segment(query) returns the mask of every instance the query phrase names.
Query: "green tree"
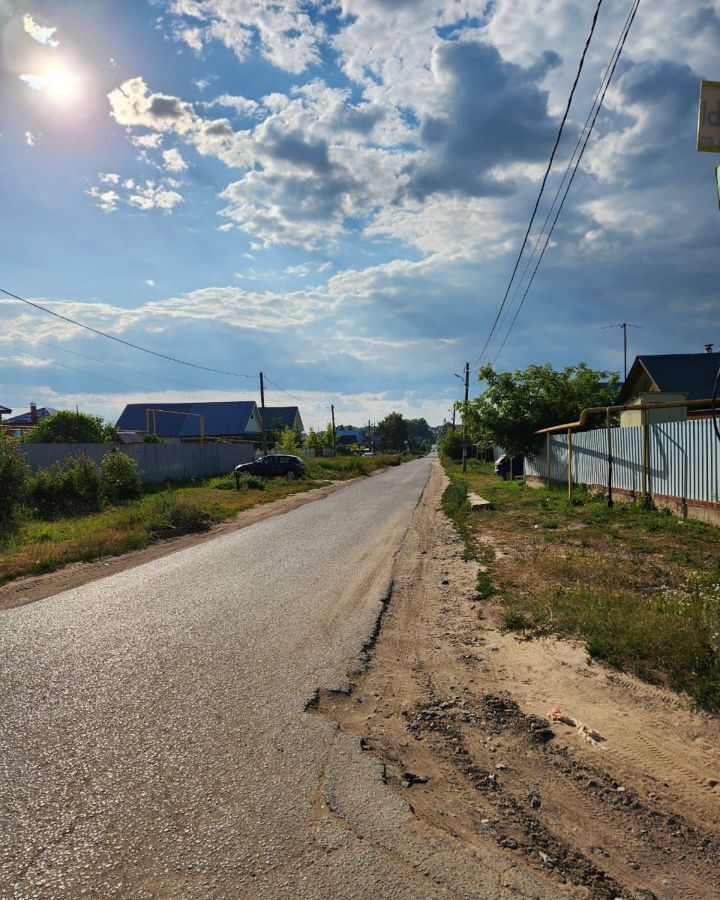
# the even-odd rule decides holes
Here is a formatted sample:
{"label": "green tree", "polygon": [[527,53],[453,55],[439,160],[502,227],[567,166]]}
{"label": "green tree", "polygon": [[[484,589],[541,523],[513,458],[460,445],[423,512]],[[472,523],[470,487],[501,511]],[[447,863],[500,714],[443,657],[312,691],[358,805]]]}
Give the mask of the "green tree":
{"label": "green tree", "polygon": [[317,447],[330,448],[332,445],[332,426],[329,422],[325,429],[317,432],[311,428],[304,441],[305,448],[313,448]]}
{"label": "green tree", "polygon": [[29,470],[25,459],[19,449],[17,441],[13,438],[0,432],[0,484],[2,488],[2,498],[0,502],[0,538],[11,533],[16,529],[21,508],[24,500]]}
{"label": "green tree", "polygon": [[462,431],[457,429],[448,428],[442,436],[439,442],[440,453],[454,460],[460,460],[462,457]]}
{"label": "green tree", "polygon": [[535,430],[548,426],[576,420],[583,408],[610,405],[618,393],[619,377],[617,373],[591,369],[584,362],[557,371],[549,363],[542,366],[534,365],[514,372],[498,373],[488,364],[479,371],[479,380],[488,383],[485,391],[468,404],[468,429],[472,442],[493,443],[501,446],[511,455],[536,455],[541,442]]}
{"label": "green tree", "polygon": [[392,412],[377,424],[377,433],[379,436],[382,449],[387,450],[405,450],[409,437],[409,423],[399,412]]}
{"label": "green tree", "polygon": [[293,454],[297,453],[299,446],[297,435],[293,429],[286,427],[282,429],[274,447],[275,452]]}
{"label": "green tree", "polygon": [[99,417],[83,413],[67,411],[61,411],[41,420],[24,436],[24,442],[31,443],[104,443],[114,441],[117,436],[117,430],[115,426]]}
{"label": "green tree", "polygon": [[408,419],[408,424],[409,440],[412,447],[417,448],[421,448],[426,441],[432,444],[434,437],[434,433],[424,418]]}

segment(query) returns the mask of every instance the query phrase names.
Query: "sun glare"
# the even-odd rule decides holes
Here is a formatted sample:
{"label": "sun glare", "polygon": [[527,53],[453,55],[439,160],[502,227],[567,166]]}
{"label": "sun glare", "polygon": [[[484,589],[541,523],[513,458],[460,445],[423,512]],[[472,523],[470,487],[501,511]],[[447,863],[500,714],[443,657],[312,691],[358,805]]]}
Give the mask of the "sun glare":
{"label": "sun glare", "polygon": [[81,80],[76,72],[64,65],[54,65],[40,74],[24,74],[19,77],[35,90],[44,92],[51,98],[57,102],[68,103],[76,99],[79,92]]}
{"label": "sun glare", "polygon": [[56,66],[47,70],[42,76],[45,87],[49,95],[62,102],[68,102],[76,97],[78,92],[79,82],[77,75],[64,67]]}

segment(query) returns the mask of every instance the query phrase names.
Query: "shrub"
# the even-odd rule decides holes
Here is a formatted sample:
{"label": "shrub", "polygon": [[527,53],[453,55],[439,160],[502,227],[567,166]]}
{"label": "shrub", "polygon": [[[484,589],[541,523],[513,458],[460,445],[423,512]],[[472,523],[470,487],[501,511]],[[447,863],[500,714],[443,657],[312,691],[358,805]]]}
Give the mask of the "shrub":
{"label": "shrub", "polygon": [[263,478],[249,474],[243,474],[239,476],[237,484],[240,490],[265,490],[266,486],[266,483]]}
{"label": "shrub", "polygon": [[455,460],[460,460],[462,457],[462,431],[455,429],[448,429],[442,436],[439,443],[441,454]]}
{"label": "shrub", "polygon": [[476,581],[476,590],[479,599],[485,599],[493,594],[493,590],[491,578],[487,571],[479,570]]}
{"label": "shrub", "polygon": [[67,457],[62,465],[57,463],[46,469],[40,470],[29,479],[28,498],[39,517],[46,520],[98,511],[101,507],[102,497],[102,482],[100,468],[85,454]]}
{"label": "shrub", "polygon": [[157,538],[167,538],[189,533],[207,532],[211,528],[212,520],[208,513],[203,510],[185,503],[178,503],[174,494],[169,492],[158,499],[159,519],[152,529],[153,536]]}
{"label": "shrub", "polygon": [[139,496],[142,490],[138,463],[124,452],[113,450],[102,458],[100,466],[103,496],[111,502],[115,502]]}
{"label": "shrub", "polygon": [[25,495],[29,470],[26,462],[18,447],[17,442],[12,438],[0,433],[0,485],[2,485],[2,499],[0,503],[0,537],[11,533],[16,529],[21,508]]}

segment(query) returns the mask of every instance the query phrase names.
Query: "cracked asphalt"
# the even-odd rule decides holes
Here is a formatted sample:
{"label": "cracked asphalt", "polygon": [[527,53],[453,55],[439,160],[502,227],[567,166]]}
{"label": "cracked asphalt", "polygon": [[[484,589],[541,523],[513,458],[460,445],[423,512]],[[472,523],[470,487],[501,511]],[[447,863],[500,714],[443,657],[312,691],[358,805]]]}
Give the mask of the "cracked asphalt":
{"label": "cracked asphalt", "polygon": [[359,667],[389,588],[393,562],[429,476],[431,460],[427,458],[400,466],[285,514],[42,601],[0,613],[0,897],[18,900],[33,898],[168,898],[300,897],[304,898],[505,896],[500,875],[489,890],[482,860],[458,862],[442,841],[416,824],[410,806],[382,784],[380,761],[360,751],[356,741],[327,720],[304,710],[317,689],[338,687]]}

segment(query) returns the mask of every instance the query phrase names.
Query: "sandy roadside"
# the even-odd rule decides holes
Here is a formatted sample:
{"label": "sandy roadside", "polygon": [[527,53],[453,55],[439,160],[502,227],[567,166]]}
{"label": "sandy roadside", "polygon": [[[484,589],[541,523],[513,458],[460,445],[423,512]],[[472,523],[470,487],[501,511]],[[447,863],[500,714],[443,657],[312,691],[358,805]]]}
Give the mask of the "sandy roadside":
{"label": "sandy roadside", "polygon": [[[446,477],[437,463],[396,562],[392,595],[369,665],[348,696],[329,695],[320,699],[317,710],[360,739],[360,747],[377,756],[386,767],[388,789],[399,792],[411,805],[415,816],[454,842],[458,855],[505,857],[509,863],[531,868],[538,879],[555,884],[559,895],[599,898],[707,898],[720,896],[720,724],[717,717],[694,711],[683,697],[589,663],[580,645],[555,639],[526,641],[498,630],[499,611],[490,600],[478,601],[474,588],[478,564],[462,560],[459,540],[438,507]],[[596,748],[569,725],[548,722],[547,712],[557,705],[601,734],[605,741]],[[498,545],[496,553],[512,552]]]}

